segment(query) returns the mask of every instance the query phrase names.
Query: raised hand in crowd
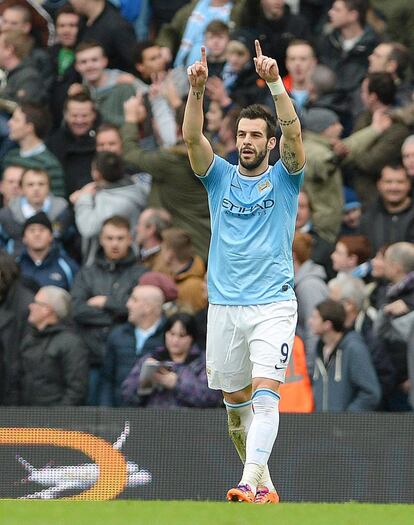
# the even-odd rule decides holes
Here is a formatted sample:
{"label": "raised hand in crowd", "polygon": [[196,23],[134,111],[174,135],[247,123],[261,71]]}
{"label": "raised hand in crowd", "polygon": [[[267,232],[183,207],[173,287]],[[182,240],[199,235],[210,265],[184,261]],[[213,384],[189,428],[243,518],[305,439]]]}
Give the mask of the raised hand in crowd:
{"label": "raised hand in crowd", "polygon": [[143,98],[142,94],[137,92],[135,96],[129,98],[124,104],[124,114],[125,122],[139,124],[143,122],[147,116],[147,112],[145,106],[143,102]]}

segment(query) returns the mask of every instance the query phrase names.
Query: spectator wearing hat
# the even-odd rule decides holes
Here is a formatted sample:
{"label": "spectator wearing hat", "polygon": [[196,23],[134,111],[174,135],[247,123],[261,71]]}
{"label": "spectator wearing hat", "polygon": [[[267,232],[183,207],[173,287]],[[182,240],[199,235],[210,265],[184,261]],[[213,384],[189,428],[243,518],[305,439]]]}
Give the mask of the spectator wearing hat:
{"label": "spectator wearing hat", "polygon": [[343,190],[344,204],[343,209],[342,222],[341,226],[340,235],[356,235],[360,233],[360,225],[362,213],[362,206],[358,196],[356,192],[352,188],[348,187],[344,187]]}
{"label": "spectator wearing hat", "polygon": [[128,311],[128,322],[113,329],[108,339],[102,376],[102,382],[99,395],[99,404],[106,406],[123,406],[124,402],[121,395],[121,385],[128,375],[138,358],[155,351],[157,347],[164,346],[164,330],[166,319],[163,313],[163,305],[166,300],[165,289],[169,299],[177,296],[177,290],[173,282],[165,276],[161,277],[153,274],[145,279],[146,284],[140,284],[134,288],[126,304]]}
{"label": "spectator wearing hat", "polygon": [[19,264],[23,278],[27,281],[33,282],[38,287],[53,285],[68,290],[71,288],[74,277],[79,268],[77,263],[64,252],[53,240],[53,230],[52,225],[47,215],[42,210],[26,220],[23,226],[23,234],[22,241],[24,245],[23,251],[17,260]]}
{"label": "spectator wearing hat", "polygon": [[221,76],[223,78],[215,77],[210,77],[207,82],[206,87],[206,94],[210,100],[218,102],[222,108],[228,108],[234,103],[242,107],[255,103],[265,103],[268,97],[268,91],[264,82],[258,81],[253,60],[255,55],[254,36],[249,30],[243,28],[236,30],[230,34],[230,40],[227,46],[226,53],[226,61]]}
{"label": "spectator wearing hat", "polygon": [[133,287],[145,270],[136,260],[136,256],[132,249],[132,240],[129,221],[121,216],[113,216],[104,221],[99,238],[100,245],[94,263],[89,266],[83,265],[75,278],[71,291],[73,302],[73,316],[82,337],[89,350],[89,359],[91,364],[89,385],[88,404],[94,405],[98,404],[98,390],[101,379],[102,367],[105,358],[106,344],[109,333],[116,324],[125,323],[128,314],[126,303]]}
{"label": "spectator wearing hat", "polygon": [[29,307],[29,316],[28,320],[32,328],[22,342],[20,350],[20,357],[21,365],[19,377],[22,404],[28,406],[72,406],[81,405],[85,398],[87,390],[88,366],[88,352],[81,339],[68,322],[70,313],[71,299],[70,294],[61,288],[53,286],[45,286],[38,291]]}
{"label": "spectator wearing hat", "polygon": [[307,161],[307,168],[304,189],[308,193],[313,214],[313,227],[318,234],[329,242],[335,242],[342,220],[343,198],[343,185],[341,168],[351,162],[360,153],[366,149],[390,124],[390,120],[379,111],[371,125],[350,136],[343,140],[340,139],[343,128],[336,113],[331,110],[323,108],[311,108],[304,115],[304,145]]}
{"label": "spectator wearing hat", "polygon": [[21,195],[12,200],[8,206],[0,210],[0,248],[6,249],[10,253],[16,256],[20,254],[23,248],[22,239],[23,226],[26,220],[42,210],[47,215],[52,225],[54,238],[58,242],[69,246],[74,236],[73,215],[65,198],[54,196],[49,190],[49,177],[47,172],[41,169],[25,169],[21,177]]}

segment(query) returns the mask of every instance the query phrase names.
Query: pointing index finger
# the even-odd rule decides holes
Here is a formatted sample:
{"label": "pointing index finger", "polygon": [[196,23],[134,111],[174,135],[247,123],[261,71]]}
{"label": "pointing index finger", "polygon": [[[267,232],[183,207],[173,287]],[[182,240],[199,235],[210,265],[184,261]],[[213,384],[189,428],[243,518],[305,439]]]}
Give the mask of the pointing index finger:
{"label": "pointing index finger", "polygon": [[203,45],[201,48],[201,63],[205,66],[207,66],[206,49]]}
{"label": "pointing index finger", "polygon": [[259,40],[256,39],[255,42],[256,56],[258,59],[261,55],[262,57],[262,52]]}

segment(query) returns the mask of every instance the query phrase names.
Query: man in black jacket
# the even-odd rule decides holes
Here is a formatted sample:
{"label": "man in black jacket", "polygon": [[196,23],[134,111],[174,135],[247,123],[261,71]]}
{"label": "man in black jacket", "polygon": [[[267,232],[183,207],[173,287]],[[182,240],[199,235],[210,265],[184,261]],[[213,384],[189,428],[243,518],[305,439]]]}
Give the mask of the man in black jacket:
{"label": "man in black jacket", "polygon": [[133,27],[120,15],[119,11],[106,0],[70,0],[76,12],[85,17],[81,26],[80,35],[80,41],[93,40],[102,44],[109,61],[109,67],[134,72],[133,55],[130,51],[135,47],[136,39]]}
{"label": "man in black jacket", "polygon": [[73,300],[73,316],[82,337],[89,350],[89,356],[91,367],[89,383],[89,391],[87,403],[95,406],[98,402],[98,392],[102,371],[102,366],[105,355],[105,346],[109,332],[116,324],[125,322],[128,314],[126,304],[131,291],[137,283],[140,276],[147,270],[137,263],[136,255],[132,251],[132,239],[128,220],[121,217],[112,217],[105,221],[101,231],[100,240],[100,248],[92,265],[82,267],[76,276],[71,292]]}
{"label": "man in black jacket", "polygon": [[78,93],[67,98],[64,104],[64,119],[60,128],[53,133],[47,141],[47,145],[50,151],[57,157],[63,168],[64,172],[66,193],[66,197],[69,197],[74,191],[78,190],[88,183],[92,181],[91,174],[91,166],[92,160],[96,152],[96,127],[98,123],[97,115],[94,103],[86,93]]}
{"label": "man in black jacket", "polygon": [[376,253],[383,245],[403,241],[414,242],[414,209],[412,205],[411,188],[411,180],[403,166],[396,164],[387,164],[382,170],[380,178],[377,183],[379,196],[373,205],[362,215],[360,231],[362,235],[368,236],[371,242],[373,253]]}
{"label": "man in black jacket", "polygon": [[3,251],[0,251],[0,367],[0,405],[16,405],[18,401],[18,393],[16,381],[18,365],[19,346],[28,328],[28,306],[33,300],[34,293],[24,286],[19,276],[19,268],[13,257]]}
{"label": "man in black jacket", "polygon": [[20,350],[20,356],[21,368],[18,380],[21,386],[21,401],[23,405],[32,406],[71,406],[80,405],[84,401],[87,390],[88,370],[88,352],[81,339],[65,321],[69,315],[71,298],[67,291],[55,286],[45,286],[38,291],[29,307],[30,312],[28,320],[33,328],[23,340]]}
{"label": "man in black jacket", "polygon": [[366,19],[368,3],[364,0],[335,0],[329,12],[330,26],[332,30],[328,35],[323,34],[319,40],[318,53],[320,62],[330,67],[337,75],[337,89],[350,103],[354,100],[358,100],[360,84],[365,76],[368,68],[368,58],[379,42],[379,38],[370,26],[366,24]]}

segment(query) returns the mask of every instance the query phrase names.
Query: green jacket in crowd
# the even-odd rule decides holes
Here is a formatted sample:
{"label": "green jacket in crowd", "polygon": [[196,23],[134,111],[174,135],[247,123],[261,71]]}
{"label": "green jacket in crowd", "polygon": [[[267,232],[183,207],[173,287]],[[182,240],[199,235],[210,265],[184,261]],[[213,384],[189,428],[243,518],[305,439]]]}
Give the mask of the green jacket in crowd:
{"label": "green jacket in crowd", "polygon": [[138,132],[136,124],[126,123],[122,129],[124,156],[126,162],[135,166],[140,170],[149,173],[152,177],[152,187],[149,199],[148,205],[152,207],[162,207],[169,211],[172,216],[174,226],[186,230],[191,236],[196,253],[202,257],[205,262],[207,258],[210,238],[210,221],[207,194],[202,184],[195,176],[189,162],[186,146],[181,144],[168,148],[162,148],[155,150],[143,150],[139,145]]}
{"label": "green jacket in crowd", "polygon": [[3,169],[11,165],[21,166],[25,168],[36,168],[44,170],[48,173],[50,180],[50,190],[56,197],[66,197],[63,168],[57,158],[46,148],[41,152],[28,157],[22,156],[19,149],[15,148],[9,151],[5,156],[3,160]]}
{"label": "green jacket in crowd", "polygon": [[305,178],[303,187],[309,196],[312,213],[312,224],[314,229],[321,237],[329,242],[335,242],[341,225],[343,208],[343,185],[341,167],[353,161],[378,138],[379,132],[372,127],[368,126],[343,140],[344,145],[348,148],[349,154],[342,160],[335,154],[328,138],[314,132],[304,131],[303,140],[306,157]]}

